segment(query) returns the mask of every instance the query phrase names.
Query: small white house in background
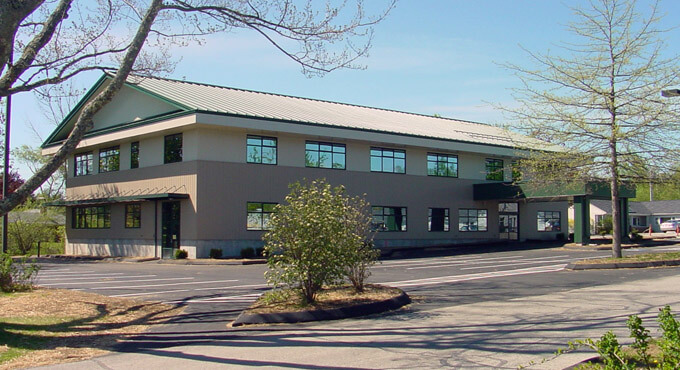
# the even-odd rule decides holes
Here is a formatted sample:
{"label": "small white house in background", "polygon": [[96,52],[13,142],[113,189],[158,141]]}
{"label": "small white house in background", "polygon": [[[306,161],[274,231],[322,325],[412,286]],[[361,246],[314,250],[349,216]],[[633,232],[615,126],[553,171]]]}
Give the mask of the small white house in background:
{"label": "small white house in background", "polygon": [[[680,219],[680,200],[661,200],[663,201],[629,202],[629,223],[631,227],[640,230],[646,230],[651,224],[653,232],[660,232],[660,224],[666,221],[674,219]],[[592,200],[590,204],[591,231],[595,232],[596,226],[602,218],[607,215],[611,215],[611,202],[607,200]]]}

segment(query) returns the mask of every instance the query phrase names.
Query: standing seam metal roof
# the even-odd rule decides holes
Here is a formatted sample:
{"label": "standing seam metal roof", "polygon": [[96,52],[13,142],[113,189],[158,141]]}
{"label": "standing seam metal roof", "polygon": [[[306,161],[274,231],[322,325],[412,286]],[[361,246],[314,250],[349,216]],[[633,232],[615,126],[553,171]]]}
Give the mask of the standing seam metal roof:
{"label": "standing seam metal roof", "polygon": [[525,146],[537,149],[547,147],[545,143],[490,125],[369,107],[259,92],[162,78],[130,76],[128,83],[195,110],[269,119],[383,132],[474,143],[510,147]]}

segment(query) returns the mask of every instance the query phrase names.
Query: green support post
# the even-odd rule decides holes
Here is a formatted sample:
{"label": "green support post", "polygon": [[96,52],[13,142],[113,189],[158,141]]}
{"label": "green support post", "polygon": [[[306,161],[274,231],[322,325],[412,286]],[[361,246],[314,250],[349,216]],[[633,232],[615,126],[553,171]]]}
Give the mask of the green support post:
{"label": "green support post", "polygon": [[622,225],[621,234],[621,239],[624,241],[628,241],[629,237],[628,236],[630,227],[629,222],[629,205],[628,198],[620,198],[621,220],[621,227]]}
{"label": "green support post", "polygon": [[589,210],[590,202],[587,196],[574,196],[574,242],[586,245],[590,243],[590,223]]}

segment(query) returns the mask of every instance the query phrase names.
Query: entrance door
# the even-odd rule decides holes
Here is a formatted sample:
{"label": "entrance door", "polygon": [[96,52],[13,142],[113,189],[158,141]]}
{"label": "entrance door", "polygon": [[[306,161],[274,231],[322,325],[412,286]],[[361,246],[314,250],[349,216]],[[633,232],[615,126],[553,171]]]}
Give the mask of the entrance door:
{"label": "entrance door", "polygon": [[518,203],[499,203],[499,238],[505,240],[519,240],[518,215]]}
{"label": "entrance door", "polygon": [[166,202],[162,203],[162,235],[161,239],[162,247],[162,259],[169,259],[174,257],[175,250],[179,248],[180,232],[180,211],[181,209],[179,201],[174,201],[170,202]]}

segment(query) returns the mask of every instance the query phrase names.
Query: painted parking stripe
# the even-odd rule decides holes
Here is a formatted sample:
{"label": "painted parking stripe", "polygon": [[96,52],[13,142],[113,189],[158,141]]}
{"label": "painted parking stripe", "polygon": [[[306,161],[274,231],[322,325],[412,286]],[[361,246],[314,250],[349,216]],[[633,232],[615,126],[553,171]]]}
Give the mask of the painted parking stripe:
{"label": "painted parking stripe", "polygon": [[[91,271],[87,270],[89,271],[75,271],[67,272],[69,271],[61,272],[57,274],[54,275],[65,275],[67,276],[75,274],[93,273],[96,271]],[[43,273],[39,272],[39,275],[46,275]],[[54,271],[49,271],[50,273]]]}
{"label": "painted parking stripe", "polygon": [[[559,255],[561,256],[541,257],[528,258],[516,259],[509,259],[502,261],[492,261],[491,259],[485,260],[476,260],[468,262],[463,262],[452,264],[440,265],[436,267],[453,267],[458,266],[464,264],[468,265],[485,264],[497,263],[501,262],[504,263],[513,262],[536,261],[535,263],[541,263],[537,261],[569,257],[568,255]],[[407,268],[407,270],[425,269],[429,266],[424,266],[422,267],[415,267]],[[549,262],[548,260],[544,262]]]}
{"label": "painted parking stripe", "polygon": [[249,294],[234,296],[213,297],[209,298],[199,299],[181,300],[167,301],[161,303],[168,304],[194,303],[217,303],[221,302],[238,303],[247,303],[255,301],[262,293],[252,293],[254,294]]}
{"label": "painted parking stripe", "polygon": [[434,260],[426,261],[416,261],[400,263],[395,263],[387,265],[383,263],[383,265],[377,265],[374,267],[393,267],[416,266],[426,266],[422,268],[429,266],[439,266],[451,264],[452,265],[474,262],[479,261],[485,261],[504,260],[516,258],[523,258],[523,256],[506,256],[502,257],[469,257],[461,259]]}
{"label": "painted parking stripe", "polygon": [[[124,281],[112,280],[104,280],[106,281],[84,282],[76,282],[54,283],[49,283],[43,284],[39,283],[39,285],[48,286],[78,285],[103,284],[121,283]],[[136,280],[133,282],[147,282],[160,281],[183,280],[191,280],[195,278],[191,277],[185,277],[183,278],[164,278],[148,279]],[[106,289],[104,288],[89,288],[92,289]]]}
{"label": "painted parking stripe", "polygon": [[524,265],[528,265],[542,263],[570,262],[570,261],[575,260],[570,258],[566,259],[562,258],[563,259],[546,260],[538,261],[520,262],[516,262],[509,264],[505,264],[486,266],[479,266],[465,267],[459,269],[461,270],[484,269],[513,266]]}
{"label": "painted parking stripe", "polygon": [[192,290],[186,289],[182,289],[184,290],[180,290],[158,291],[152,292],[136,293],[122,294],[110,295],[110,297],[132,297],[141,296],[154,295],[172,293],[183,292],[187,292]]}
{"label": "painted parking stripe", "polygon": [[553,272],[564,270],[566,264],[560,264],[556,265],[545,266],[492,272],[480,273],[461,275],[455,275],[432,278],[398,281],[381,283],[397,287],[402,287],[421,286],[442,284],[473,280],[485,279],[498,277],[511,276],[540,273]]}
{"label": "painted parking stripe", "polygon": [[[123,273],[118,274],[108,274],[101,277],[96,276],[90,277],[80,277],[58,278],[46,278],[38,277],[38,281],[52,281],[57,280],[61,281],[84,280],[100,279],[104,278],[108,276],[117,279],[127,279],[134,278],[151,277],[155,277],[158,275],[126,275]],[[123,274],[125,276],[119,276]],[[117,275],[115,277],[112,275]]]}
{"label": "painted parking stripe", "polygon": [[226,290],[242,288],[257,288],[266,287],[269,285],[265,284],[251,284],[249,285],[240,285],[221,287],[214,287],[202,288],[192,289],[196,291],[211,290]]}
{"label": "painted parking stripe", "polygon": [[[153,287],[172,286],[194,284],[209,284],[231,282],[235,282],[239,280],[229,280],[204,281],[196,281],[180,283],[159,284],[155,284],[132,286],[127,285],[125,286],[95,287],[90,288],[88,289],[95,290],[105,290],[118,289],[122,290],[141,289]],[[154,281],[163,280],[171,280],[169,279],[157,279]]]}

